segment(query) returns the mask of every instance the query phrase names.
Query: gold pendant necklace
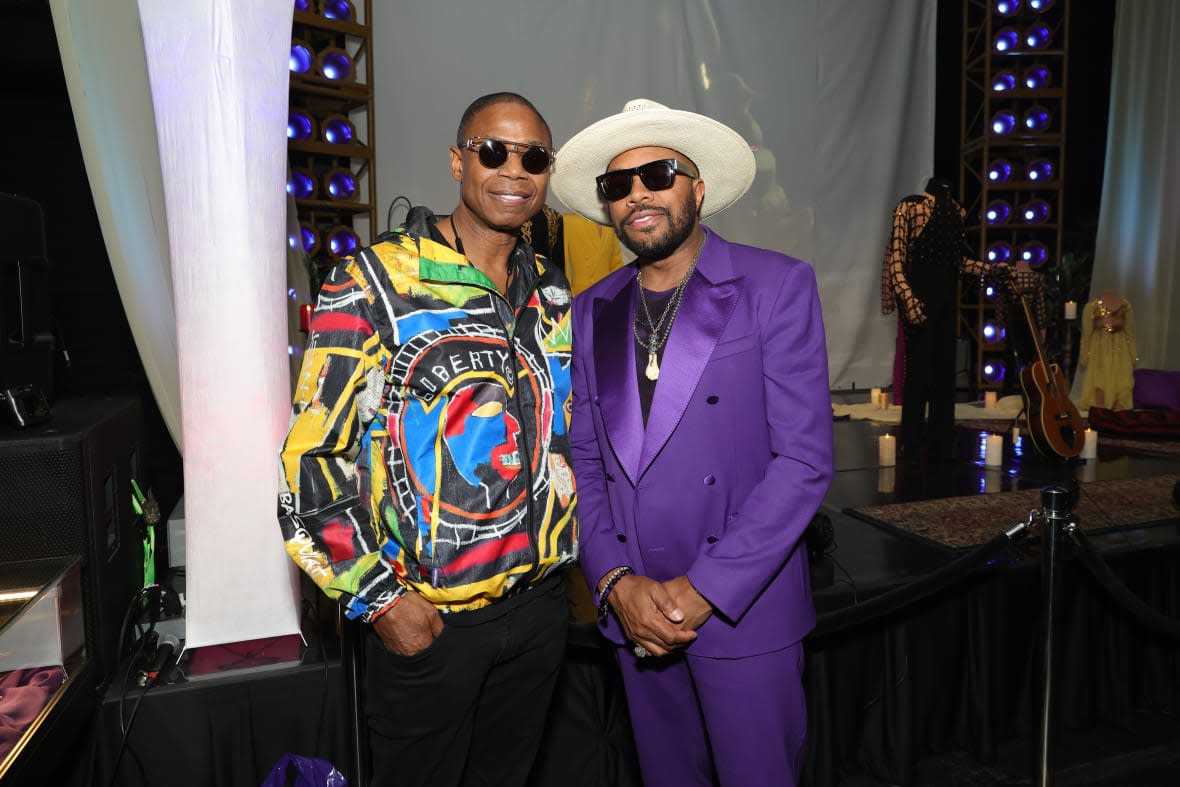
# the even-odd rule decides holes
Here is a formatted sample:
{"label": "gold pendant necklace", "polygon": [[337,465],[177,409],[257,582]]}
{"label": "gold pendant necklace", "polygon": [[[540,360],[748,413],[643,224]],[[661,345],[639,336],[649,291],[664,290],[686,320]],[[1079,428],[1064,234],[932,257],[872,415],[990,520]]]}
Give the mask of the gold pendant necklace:
{"label": "gold pendant necklace", "polygon": [[677,286],[669,302],[662,311],[659,320],[653,320],[644,292],[643,284],[642,267],[637,270],[637,281],[642,311],[648,326],[648,337],[646,342],[640,337],[638,312],[633,323],[633,331],[637,342],[649,352],[644,374],[647,379],[654,382],[658,380],[660,373],[658,353],[670,335],[671,329],[682,300],[688,282],[694,272],[704,247],[703,236],[688,270]]}
{"label": "gold pendant necklace", "polygon": [[658,380],[660,372],[656,351],[649,349],[648,355],[648,359],[645,371],[645,375],[649,380],[654,381]]}

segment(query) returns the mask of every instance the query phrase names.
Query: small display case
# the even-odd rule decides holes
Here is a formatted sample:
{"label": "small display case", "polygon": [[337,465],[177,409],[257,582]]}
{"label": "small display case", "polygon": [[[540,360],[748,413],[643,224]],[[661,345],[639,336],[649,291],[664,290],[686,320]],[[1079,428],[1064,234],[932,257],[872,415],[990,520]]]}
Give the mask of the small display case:
{"label": "small display case", "polygon": [[84,618],[80,562],[77,556],[62,557],[0,564],[0,716],[6,720],[0,731],[0,779],[4,776],[32,736],[60,698],[71,677],[86,659]]}

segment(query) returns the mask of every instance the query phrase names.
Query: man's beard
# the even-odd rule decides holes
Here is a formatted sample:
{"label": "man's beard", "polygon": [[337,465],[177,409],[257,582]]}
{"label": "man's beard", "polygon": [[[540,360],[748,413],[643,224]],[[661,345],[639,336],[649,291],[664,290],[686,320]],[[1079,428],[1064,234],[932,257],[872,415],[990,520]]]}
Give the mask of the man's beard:
{"label": "man's beard", "polygon": [[639,257],[648,260],[662,260],[672,255],[693,233],[695,222],[695,200],[691,191],[686,200],[675,211],[662,208],[655,208],[668,218],[668,226],[662,234],[656,235],[644,232],[636,238],[625,233],[623,224],[631,213],[621,221],[615,223],[614,227],[616,234],[624,245]]}

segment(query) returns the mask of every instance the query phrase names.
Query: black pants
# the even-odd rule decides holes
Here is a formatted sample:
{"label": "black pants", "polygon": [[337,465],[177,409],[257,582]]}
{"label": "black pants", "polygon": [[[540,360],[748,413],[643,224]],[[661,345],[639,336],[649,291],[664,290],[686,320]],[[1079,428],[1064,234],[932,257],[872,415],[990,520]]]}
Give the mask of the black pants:
{"label": "black pants", "polygon": [[915,458],[922,443],[927,443],[927,457],[938,460],[949,459],[953,457],[955,389],[956,307],[954,302],[948,299],[929,310],[925,324],[916,327],[907,325],[905,331],[905,366],[902,409],[901,446],[903,458]]}
{"label": "black pants", "polygon": [[372,787],[457,787],[525,785],[538,751],[549,703],[564,656],[569,610],[561,582],[552,581],[486,609],[444,616],[445,628],[431,646],[411,658],[390,653],[371,631],[366,644],[364,707],[370,734]]}

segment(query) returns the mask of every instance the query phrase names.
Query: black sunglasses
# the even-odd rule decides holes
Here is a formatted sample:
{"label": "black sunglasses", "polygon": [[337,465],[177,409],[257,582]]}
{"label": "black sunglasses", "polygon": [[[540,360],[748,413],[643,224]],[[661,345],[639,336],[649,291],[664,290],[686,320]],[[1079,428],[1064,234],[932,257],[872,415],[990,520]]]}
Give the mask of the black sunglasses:
{"label": "black sunglasses", "polygon": [[683,175],[694,179],[698,176],[684,165],[673,159],[664,159],[650,162],[634,168],[611,170],[597,177],[596,182],[603,197],[610,202],[617,201],[627,196],[632,190],[633,177],[637,175],[645,188],[651,191],[659,191],[671,188],[676,175]]}
{"label": "black sunglasses", "polygon": [[459,147],[477,152],[480,163],[487,169],[499,169],[506,162],[510,151],[518,153],[521,159],[521,163],[526,172],[535,175],[541,174],[548,170],[555,159],[555,154],[546,147],[531,144],[514,142],[491,138],[477,137],[463,141]]}

